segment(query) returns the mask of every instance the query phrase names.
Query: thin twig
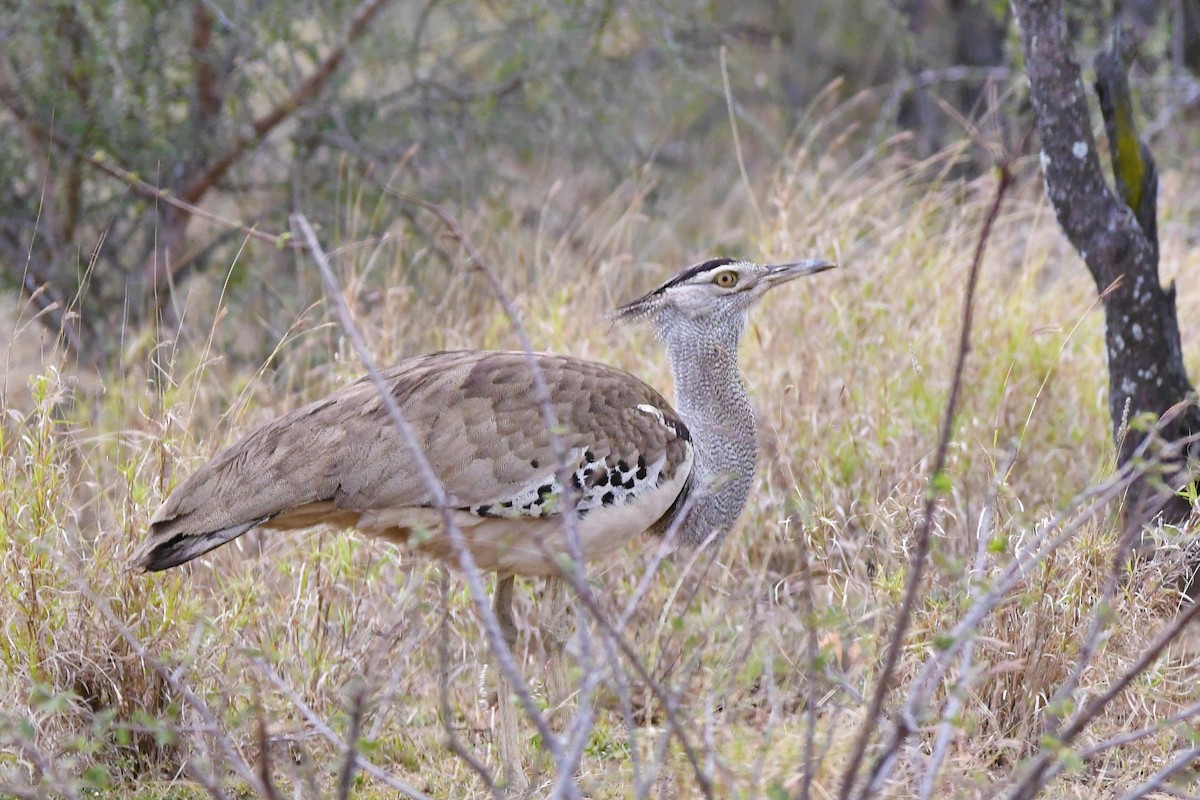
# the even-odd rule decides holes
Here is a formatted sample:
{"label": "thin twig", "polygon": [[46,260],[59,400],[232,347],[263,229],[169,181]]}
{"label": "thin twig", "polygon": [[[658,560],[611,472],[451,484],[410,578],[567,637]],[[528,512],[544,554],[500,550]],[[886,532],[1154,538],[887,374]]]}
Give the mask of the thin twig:
{"label": "thin twig", "polygon": [[[660,561],[672,551],[671,547],[683,523],[699,498],[699,493],[691,493],[665,533],[648,569],[615,623],[611,622],[601,609],[589,585],[577,575],[565,572],[559,575],[572,586],[586,610],[600,625],[607,638],[618,647],[650,691],[663,705],[668,731],[677,738],[696,775],[697,781],[706,797],[712,798],[711,780],[701,767],[699,759],[678,716],[678,699],[652,678],[652,671],[641,661],[623,634]],[[702,554],[707,555],[705,570],[711,565],[717,551],[709,546],[716,537],[715,531],[693,553],[684,572],[688,571]],[[694,587],[685,606],[696,596]]]}
{"label": "thin twig", "polygon": [[[465,233],[455,216],[442,206],[405,194],[388,190],[397,197],[426,209],[434,214],[466,252],[469,266],[481,272],[513,328],[530,369],[540,413],[549,436],[549,443],[556,459],[556,476],[567,494],[560,506],[562,512],[564,537],[573,570],[583,570],[585,566],[578,530],[578,518],[567,453],[558,432],[560,428],[551,394],[531,341],[513,301],[486,260]],[[591,656],[586,626],[579,626],[581,657],[586,669]],[[560,571],[564,565],[558,564]]]}
{"label": "thin twig", "polygon": [[[911,568],[902,602],[873,696],[851,752],[850,761],[844,773],[839,793],[839,800],[847,800],[850,796],[872,735],[876,728],[903,645],[927,563],[940,490],[937,485],[943,478],[966,360],[969,351],[974,308],[974,298],[984,252],[1006,192],[1012,182],[1012,174],[1007,163],[1001,163],[998,168],[998,181],[992,204],[983,224],[970,268],[964,300],[959,340],[950,392],[944,413],[915,551],[911,560]],[[885,752],[875,764],[881,767],[890,753]],[[894,738],[896,748],[904,737]]]}
{"label": "thin twig", "polygon": [[238,774],[260,795],[265,795],[266,791],[254,770],[249,766],[218,722],[206,703],[181,680],[176,672],[154,658],[130,628],[119,618],[108,599],[95,592],[82,573],[66,564],[58,552],[46,550],[66,574],[72,575],[78,589],[99,612],[140,659],[152,668],[166,684],[194,710],[217,739],[222,753]]}
{"label": "thin twig", "polygon": [[1044,747],[1024,771],[1022,775],[1005,797],[1009,800],[1026,800],[1035,796],[1048,780],[1046,773],[1052,761],[1056,759],[1064,748],[1068,747],[1087,725],[1094,720],[1108,703],[1127,688],[1131,682],[1156,661],[1161,653],[1200,612],[1200,603],[1193,603],[1157,636],[1155,640],[1124,673],[1104,691],[1085,705],[1056,739],[1051,747]]}
{"label": "thin twig", "polygon": [[611,638],[634,668],[636,674],[662,703],[669,730],[675,735],[694,772],[701,791],[705,797],[711,800],[715,795],[711,779],[704,770],[678,716],[678,699],[654,679],[626,639],[602,612],[588,586],[573,574],[569,576],[573,587],[590,614]]}
{"label": "thin twig", "polygon": [[452,514],[452,505],[445,489],[425,454],[416,434],[404,416],[390,387],[383,378],[370,354],[348,307],[332,268],[307,218],[302,214],[294,214],[291,220],[307,244],[321,274],[328,295],[357,355],[362,362],[382,402],[408,449],[413,468],[431,495],[431,505],[440,512],[445,531],[468,585],[472,601],[498,665],[510,683],[522,707],[542,737],[543,746],[550,752],[556,763],[562,762],[564,755],[561,740],[552,730],[538,708],[500,628],[495,614],[488,600],[478,568],[463,535]]}
{"label": "thin twig", "polygon": [[[1086,490],[1070,504],[1068,508],[1043,525],[1028,547],[1009,562],[994,581],[994,585],[972,605],[946,638],[950,645],[932,652],[912,684],[906,708],[899,714],[903,720],[915,720],[918,710],[927,707],[933,692],[943,679],[950,666],[971,641],[980,624],[1011,592],[1017,584],[1033,567],[1072,538],[1086,525],[1093,521],[1109,504],[1123,496],[1130,485],[1139,479],[1147,466],[1135,467],[1131,462],[1121,467],[1116,476],[1104,483]],[[891,737],[873,771],[876,777],[871,781],[878,786],[894,765],[893,755],[911,731],[910,727],[893,726]],[[1074,512],[1075,516],[1071,524],[1063,525],[1064,520]],[[1138,451],[1139,459],[1148,444],[1148,440]]]}
{"label": "thin twig", "polygon": [[345,741],[345,758],[340,772],[337,795],[337,800],[350,800],[350,795],[355,768],[358,762],[358,745],[367,692],[365,685],[361,685],[354,690],[349,721]]}
{"label": "thin twig", "polygon": [[[81,800],[81,796],[75,782],[58,780],[60,776],[54,763],[33,746],[27,739],[19,734],[14,740],[10,740],[12,745],[33,768],[33,776],[40,783],[44,784],[48,779],[57,780],[58,785],[53,787],[56,791],[62,791],[69,800]],[[22,797],[45,798],[46,794],[31,787],[19,790],[14,788],[14,793],[20,791]],[[10,787],[5,785],[3,790],[8,791]]]}
{"label": "thin twig", "polygon": [[[469,265],[482,273],[514,329],[530,370],[542,420],[549,434],[549,442],[556,461],[556,475],[560,484],[565,488],[566,496],[561,504],[564,539],[570,563],[565,565],[556,559],[555,563],[562,579],[568,571],[582,584],[586,584],[586,565],[578,532],[578,518],[573,486],[570,477],[569,455],[558,433],[560,427],[550,391],[528,335],[521,321],[515,305],[486,260],[467,236],[456,218],[442,206],[400,193],[395,195],[433,213],[467,253]],[[577,629],[580,639],[580,658],[586,678],[577,695],[577,708],[575,717],[566,728],[569,734],[565,752],[567,760],[559,764],[559,775],[551,795],[556,798],[568,783],[574,787],[574,775],[592,729],[591,697],[599,683],[598,670],[592,659],[592,646],[586,624],[583,604],[578,604]]]}
{"label": "thin twig", "polygon": [[[300,712],[305,721],[310,725],[324,738],[339,749],[345,748],[346,741],[334,731],[265,660],[259,657],[252,657],[252,662]],[[354,759],[359,768],[412,800],[431,800],[429,796],[390,774],[366,759],[360,753],[354,752]]]}
{"label": "thin twig", "polygon": [[[576,592],[586,611],[598,622],[606,636],[606,641],[615,644],[631,663],[650,691],[663,705],[668,731],[677,738],[695,773],[698,782],[706,797],[711,798],[711,781],[701,767],[699,759],[678,716],[677,699],[650,676],[654,670],[648,669],[635,652],[624,635],[625,628],[631,620],[661,561],[673,551],[673,545],[681,527],[700,497],[700,493],[691,493],[665,533],[648,567],[615,623],[611,622],[603,613],[587,582],[577,575],[562,571],[559,577],[568,582]],[[685,573],[703,553],[708,556],[705,567],[705,572],[715,559],[717,551],[709,546],[716,536],[715,531],[693,554]],[[700,584],[697,580],[683,607],[689,607]],[[593,677],[590,671],[585,678],[585,688]]]}
{"label": "thin twig", "polygon": [[[1079,649],[1074,666],[1048,703],[1050,710],[1046,727],[1047,735],[1057,736],[1059,719],[1054,709],[1061,708],[1065,701],[1073,695],[1083,677],[1084,672],[1101,646],[1103,635],[1111,623],[1110,615],[1106,613],[1110,601],[1121,584],[1124,572],[1141,531],[1138,526],[1128,525],[1112,558],[1111,568],[1091,613],[1088,633]],[[1158,421],[1156,427],[1143,438],[1143,450],[1148,448],[1154,434],[1163,430],[1182,410],[1177,410],[1163,415]],[[1167,442],[1162,452],[1156,454],[1156,464],[1172,453],[1181,454],[1187,451],[1180,442]],[[1166,504],[1169,495],[1163,494],[1152,508],[1145,509],[1148,520],[1157,515]]]}
{"label": "thin twig", "polygon": [[[451,751],[467,765],[480,779],[491,796],[497,800],[504,800],[505,796],[496,784],[492,774],[483,763],[468,750],[454,730],[451,721],[453,716],[449,700],[449,666],[450,660],[448,643],[450,614],[448,600],[449,595],[448,576],[445,570],[441,570],[440,593],[442,607],[437,646],[439,667],[439,708],[443,721],[443,727],[447,735],[447,743]],[[498,697],[498,703],[511,702],[505,697]]]}
{"label": "thin twig", "polygon": [[[1168,717],[1161,722],[1110,738],[1079,750],[1075,756],[1081,761],[1086,761],[1108,750],[1118,747],[1122,747],[1163,732],[1165,724],[1184,722],[1200,713],[1200,700]],[[1043,785],[1057,777],[1070,763],[1060,759],[1047,769],[1042,780]]]}
{"label": "thin twig", "polygon": [[1183,751],[1171,762],[1145,782],[1132,788],[1116,800],[1139,800],[1153,792],[1165,789],[1164,783],[1177,773],[1187,769],[1194,769],[1197,760],[1200,756],[1200,745],[1196,745]]}
{"label": "thin twig", "polygon": [[[919,800],[927,800],[932,797],[937,777],[953,737],[954,727],[952,721],[959,713],[973,673],[974,638],[963,646],[959,679],[950,693],[939,723],[933,751],[921,779]],[[1006,480],[1019,451],[1014,447],[1006,459],[1006,464],[996,471],[996,478],[992,483],[982,506],[976,528],[976,553],[968,579],[972,596],[985,575],[992,528],[1001,487],[1006,484]],[[909,703],[908,712],[915,715],[916,709]]]}
{"label": "thin twig", "polygon": [[[909,704],[916,707],[925,704],[936,686],[940,683],[951,663],[977,628],[1031,568],[1068,541],[1112,502],[1120,498],[1140,474],[1134,467],[1121,467],[1116,476],[1098,486],[1089,488],[1073,501],[1068,508],[1044,524],[1026,549],[1006,565],[990,590],[978,599],[949,634],[950,646],[936,652],[935,657],[926,662],[913,685]],[[1073,513],[1077,515],[1070,524],[1064,525],[1064,520]]]}
{"label": "thin twig", "polygon": [[43,793],[33,789],[15,785],[7,783],[0,783],[0,792],[10,795],[18,800],[42,800],[46,797]]}
{"label": "thin twig", "polygon": [[1086,760],[1115,747],[1121,747],[1161,733],[1164,729],[1164,724],[1185,722],[1200,714],[1200,701],[1196,701],[1160,722],[1110,738],[1081,749],[1077,754],[1081,760]]}

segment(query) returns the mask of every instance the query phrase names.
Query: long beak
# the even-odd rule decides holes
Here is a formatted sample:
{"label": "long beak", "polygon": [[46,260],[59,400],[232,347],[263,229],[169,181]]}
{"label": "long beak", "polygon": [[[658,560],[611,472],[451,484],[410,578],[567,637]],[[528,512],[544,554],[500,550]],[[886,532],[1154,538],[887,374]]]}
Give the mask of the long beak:
{"label": "long beak", "polygon": [[813,259],[808,260],[768,266],[768,271],[763,277],[767,284],[772,287],[792,280],[799,277],[810,275],[836,268],[836,263],[823,259]]}

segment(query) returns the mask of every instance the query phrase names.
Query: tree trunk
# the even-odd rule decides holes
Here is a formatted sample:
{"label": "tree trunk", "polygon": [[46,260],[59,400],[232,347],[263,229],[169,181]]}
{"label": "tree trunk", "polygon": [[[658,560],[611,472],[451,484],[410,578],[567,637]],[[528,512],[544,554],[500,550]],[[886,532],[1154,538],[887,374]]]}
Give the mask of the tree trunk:
{"label": "tree trunk", "polygon": [[[1014,0],[1041,147],[1045,189],[1062,229],[1087,266],[1103,298],[1110,387],[1110,411],[1119,464],[1127,463],[1146,435],[1128,423],[1147,412],[1158,419],[1179,403],[1189,403],[1161,428],[1162,437],[1175,442],[1200,430],[1200,412],[1189,398],[1194,393],[1183,364],[1173,285],[1164,289],[1159,282],[1156,213],[1157,175],[1148,149],[1137,138],[1122,57],[1117,46],[1097,58],[1098,84],[1121,198],[1106,184],[1090,125],[1086,97],[1060,0]],[[1160,510],[1165,522],[1176,523],[1190,515],[1190,503],[1153,481],[1142,479],[1132,487],[1126,506],[1128,528],[1136,528]],[[1168,486],[1177,490],[1184,479],[1178,469],[1166,476]]]}

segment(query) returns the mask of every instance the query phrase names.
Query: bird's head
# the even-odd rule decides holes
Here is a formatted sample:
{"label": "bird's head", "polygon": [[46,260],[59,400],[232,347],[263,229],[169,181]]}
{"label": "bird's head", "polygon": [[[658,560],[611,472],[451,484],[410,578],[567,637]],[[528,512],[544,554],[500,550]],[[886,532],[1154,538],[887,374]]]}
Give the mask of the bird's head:
{"label": "bird's head", "polygon": [[717,330],[730,324],[740,331],[747,311],[770,289],[797,278],[834,268],[836,264],[828,260],[817,259],[774,265],[761,265],[742,260],[727,258],[714,258],[685,269],[649,293],[617,309],[614,315],[616,319],[628,321],[647,320],[652,322],[661,335],[668,337],[675,328],[692,328],[699,325]]}

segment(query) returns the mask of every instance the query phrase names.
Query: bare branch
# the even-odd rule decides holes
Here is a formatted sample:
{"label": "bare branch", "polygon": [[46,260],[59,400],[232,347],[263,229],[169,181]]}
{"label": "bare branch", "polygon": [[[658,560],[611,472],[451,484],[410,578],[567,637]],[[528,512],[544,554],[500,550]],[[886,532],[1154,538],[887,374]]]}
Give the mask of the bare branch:
{"label": "bare branch", "polygon": [[180,192],[181,199],[188,203],[198,202],[211,188],[217,184],[246,151],[258,145],[277,127],[306,103],[318,95],[336,72],[351,45],[365,33],[370,24],[390,0],[365,0],[354,13],[341,43],[326,56],[309,77],[293,90],[290,95],[252,123],[250,132],[238,138],[226,152],[209,163],[199,174],[192,176]]}
{"label": "bare branch", "polygon": [[1093,698],[1077,713],[1070,724],[1056,737],[1052,747],[1044,747],[1023,772],[1011,791],[1006,796],[1007,800],[1031,800],[1049,779],[1046,774],[1049,767],[1058,757],[1063,748],[1068,747],[1087,725],[1096,719],[1105,706],[1128,687],[1132,681],[1156,661],[1163,651],[1200,612],[1200,603],[1192,603],[1189,607],[1159,633],[1154,642],[1144,650],[1134,663],[1102,693]]}
{"label": "bare branch", "polygon": [[[974,309],[974,297],[985,249],[1005,195],[1013,179],[1007,163],[998,166],[998,181],[992,204],[981,229],[970,269],[964,298],[960,335],[950,391],[942,421],[940,434],[925,500],[923,515],[904,595],[873,695],[853,746],[849,763],[844,771],[839,794],[840,800],[847,800],[850,796],[872,735],[876,729],[907,632],[927,563],[938,499],[953,428],[967,355],[970,350],[970,340]],[[876,762],[875,772],[883,768],[894,750],[910,732],[898,724],[899,735],[893,737],[888,747]]]}
{"label": "bare branch", "polygon": [[370,355],[343,296],[332,268],[310,224],[302,214],[295,214],[292,221],[307,244],[320,271],[328,295],[357,354],[367,370],[392,421],[404,439],[415,470],[432,496],[433,506],[439,510],[445,530],[468,585],[476,613],[482,624],[490,647],[500,668],[511,684],[520,704],[542,736],[543,744],[558,764],[565,758],[560,739],[550,728],[537,706],[500,628],[499,623],[485,592],[480,572],[468,547],[462,532],[454,521],[451,504],[444,488],[428,460],[415,433],[407,421]]}
{"label": "bare branch", "polygon": [[1179,772],[1195,768],[1196,761],[1200,754],[1200,745],[1195,745],[1180,752],[1175,759],[1145,782],[1132,788],[1120,796],[1117,800],[1138,800],[1154,792],[1169,789],[1164,784]]}
{"label": "bare branch", "polygon": [[360,735],[361,724],[366,702],[366,687],[361,685],[355,689],[353,696],[350,717],[345,740],[345,755],[338,782],[337,800],[349,800],[351,792],[354,772],[358,762],[358,743]]}
{"label": "bare branch", "polygon": [[[338,736],[273,668],[263,658],[253,657],[252,662],[290,701],[301,713],[304,718],[320,735],[340,749],[345,748],[349,752],[344,739]],[[427,795],[397,778],[365,759],[362,755],[355,752],[354,759],[359,768],[412,800],[432,800]]]}

